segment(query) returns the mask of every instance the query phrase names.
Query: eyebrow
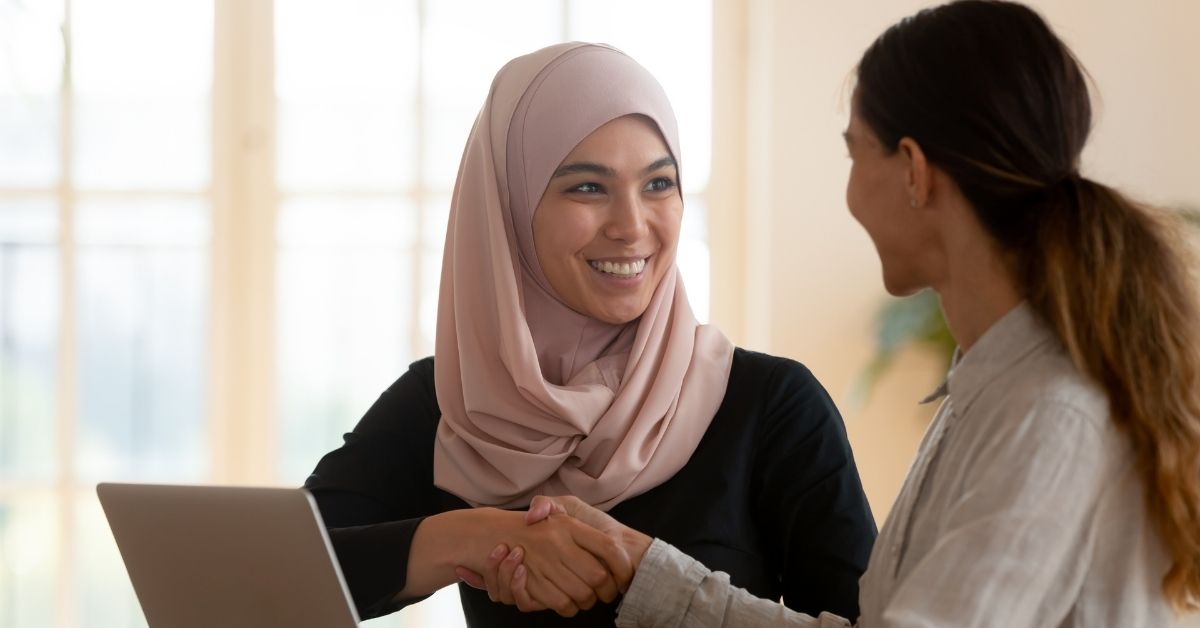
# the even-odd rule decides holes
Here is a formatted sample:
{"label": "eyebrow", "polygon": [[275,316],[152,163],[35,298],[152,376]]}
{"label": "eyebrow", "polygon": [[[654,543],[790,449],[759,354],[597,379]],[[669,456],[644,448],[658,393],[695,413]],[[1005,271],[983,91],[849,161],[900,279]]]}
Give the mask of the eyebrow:
{"label": "eyebrow", "polygon": [[848,145],[852,144],[853,137],[848,130],[842,132],[842,136],[844,140],[844,142]]}
{"label": "eyebrow", "polygon": [[554,173],[552,178],[556,178],[579,173],[590,173],[605,176],[613,176],[615,173],[609,168],[603,165],[590,162],[577,162],[569,164],[565,164],[559,167]]}
{"label": "eyebrow", "polygon": [[[575,162],[560,166],[554,173],[552,178],[556,178],[579,173],[589,173],[609,177],[617,176],[614,170],[604,165],[591,162]],[[648,174],[663,168],[676,165],[675,159],[669,155],[655,161],[642,170],[642,175]]]}
{"label": "eyebrow", "polygon": [[676,166],[677,164],[674,158],[668,155],[657,160],[645,168],[642,173],[643,175],[648,174],[663,168]]}

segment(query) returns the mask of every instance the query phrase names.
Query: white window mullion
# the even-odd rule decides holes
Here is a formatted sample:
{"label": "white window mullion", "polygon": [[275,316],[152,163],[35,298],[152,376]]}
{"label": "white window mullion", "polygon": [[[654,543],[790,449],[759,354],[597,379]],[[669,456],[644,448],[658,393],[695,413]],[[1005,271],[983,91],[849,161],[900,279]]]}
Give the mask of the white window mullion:
{"label": "white window mullion", "polygon": [[570,33],[571,15],[571,0],[562,0],[561,5],[561,32],[560,41],[571,41]]}
{"label": "white window mullion", "polygon": [[415,136],[415,174],[414,193],[416,213],[414,244],[409,252],[411,268],[411,282],[410,314],[412,323],[409,330],[410,346],[416,351],[425,345],[420,324],[422,304],[421,297],[423,281],[424,247],[420,235],[425,233],[425,224],[430,218],[427,214],[430,194],[426,184],[426,144],[428,140],[426,128],[426,101],[424,83],[426,72],[424,60],[425,52],[427,0],[417,0],[416,5],[418,35],[416,82],[414,94]]}
{"label": "white window mullion", "polygon": [[271,0],[216,0],[214,26],[213,127],[213,206],[210,401],[213,482],[267,484],[273,479],[278,447],[276,442],[274,318],[275,304],[275,227],[277,200],[274,178],[273,6]]}
{"label": "white window mullion", "polygon": [[78,625],[78,590],[76,533],[76,481],[77,365],[76,287],[77,283],[75,237],[75,198],[72,171],[73,154],[72,21],[71,0],[65,0],[62,31],[64,51],[62,78],[60,90],[59,146],[60,176],[57,192],[59,211],[58,251],[59,259],[59,296],[60,306],[57,359],[57,439],[58,461],[57,500],[59,507],[59,549],[57,605],[57,620],[59,628],[72,628]]}

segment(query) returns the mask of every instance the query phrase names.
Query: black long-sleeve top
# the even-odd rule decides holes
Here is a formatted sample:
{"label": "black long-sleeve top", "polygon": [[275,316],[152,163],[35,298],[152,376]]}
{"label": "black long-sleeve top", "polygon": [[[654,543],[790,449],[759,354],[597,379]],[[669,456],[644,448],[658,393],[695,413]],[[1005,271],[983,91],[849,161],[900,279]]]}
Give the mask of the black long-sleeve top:
{"label": "black long-sleeve top", "polygon": [[[612,507],[609,514],[628,526],[673,544],[712,569],[729,573],[733,583],[763,598],[780,599],[793,609],[815,615],[826,610],[851,619],[858,616],[858,579],[865,569],[876,532],[839,412],[822,386],[802,364],[786,359],[736,348],[725,398],[693,455],[682,469],[664,484]],[[435,392],[433,357],[418,361],[379,397],[339,448],[325,455],[305,484],[317,502],[354,601],[364,619],[389,613],[418,600],[392,601],[405,584],[408,555],[415,530],[425,516],[470,506],[459,498],[433,485],[434,438],[440,415]],[[617,604],[600,604],[568,620],[547,611],[523,614],[514,607],[491,602],[485,592],[459,584],[466,619],[470,626],[613,626]]]}

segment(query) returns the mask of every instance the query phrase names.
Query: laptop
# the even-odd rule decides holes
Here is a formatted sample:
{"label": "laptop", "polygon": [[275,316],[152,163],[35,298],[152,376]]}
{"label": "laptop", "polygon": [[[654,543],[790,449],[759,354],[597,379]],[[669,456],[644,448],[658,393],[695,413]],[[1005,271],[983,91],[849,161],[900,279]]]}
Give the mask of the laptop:
{"label": "laptop", "polygon": [[313,497],[305,489],[100,483],[96,490],[138,599],[150,628],[353,628],[359,625],[357,614]]}

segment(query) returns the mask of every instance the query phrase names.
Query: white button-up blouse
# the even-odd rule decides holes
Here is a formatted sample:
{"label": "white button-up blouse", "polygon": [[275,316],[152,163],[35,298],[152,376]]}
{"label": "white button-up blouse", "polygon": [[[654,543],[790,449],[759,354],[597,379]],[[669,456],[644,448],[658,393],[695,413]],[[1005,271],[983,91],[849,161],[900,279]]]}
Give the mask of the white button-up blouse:
{"label": "white button-up blouse", "polygon": [[[956,359],[944,388],[945,398],[926,434],[896,502],[878,538],[860,588],[861,627],[1072,627],[1168,627],[1173,619],[1160,587],[1170,563],[1145,509],[1141,481],[1128,440],[1111,420],[1104,391],[1077,371],[1059,341],[1026,304],[1021,304],[992,326],[967,353]],[[777,602],[755,598],[658,539],[649,549],[621,606],[617,626],[850,626],[850,621],[827,614],[814,618],[791,611]]]}

